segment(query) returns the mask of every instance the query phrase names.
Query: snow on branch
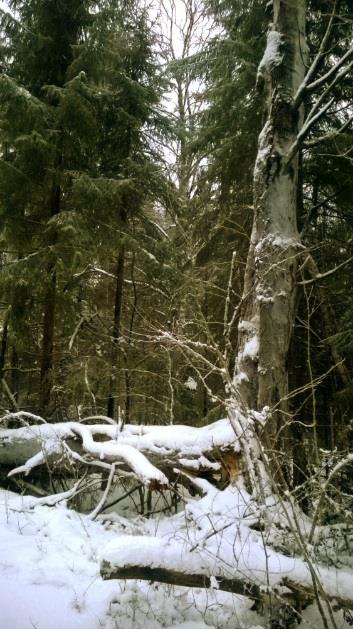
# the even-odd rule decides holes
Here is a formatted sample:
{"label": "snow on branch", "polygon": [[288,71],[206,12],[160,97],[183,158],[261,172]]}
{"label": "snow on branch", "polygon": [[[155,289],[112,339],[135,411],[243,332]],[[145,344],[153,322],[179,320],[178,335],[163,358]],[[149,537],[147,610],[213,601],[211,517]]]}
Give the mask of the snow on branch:
{"label": "snow on branch", "polygon": [[[35,466],[51,461],[56,461],[64,456],[65,451],[63,445],[65,440],[73,441],[80,437],[83,452],[99,462],[104,460],[110,463],[122,462],[126,464],[145,485],[168,486],[168,480],[162,472],[149,462],[145,455],[140,452],[134,446],[121,442],[117,426],[96,425],[86,426],[77,422],[68,422],[56,424],[45,424],[15,429],[0,430],[0,464],[12,464],[20,460],[22,464],[10,472],[9,477],[22,472],[28,474]],[[106,438],[106,441],[94,441],[94,435]]]}
{"label": "snow on branch", "polygon": [[[254,599],[260,599],[261,595],[259,586],[242,577],[226,578],[207,574],[197,562],[189,562],[189,556],[185,557],[183,549],[161,539],[142,536],[124,536],[117,540],[110,549],[106,549],[104,558],[101,564],[101,575],[104,580],[111,579],[137,579],[154,581],[189,587],[214,588],[242,595],[249,596]],[[136,557],[140,557],[138,565],[136,561]]]}
{"label": "snow on branch", "polygon": [[11,476],[21,473],[27,474],[35,467],[44,463],[52,463],[57,465],[77,462],[81,464],[103,466],[109,469],[111,464],[121,464],[130,469],[144,485],[163,487],[168,485],[167,473],[175,476],[174,467],[194,473],[207,472],[212,475],[222,469],[222,457],[226,452],[239,453],[240,447],[232,426],[227,418],[206,426],[198,428],[181,425],[156,426],[134,425],[125,425],[122,431],[118,425],[104,424],[94,424],[88,425],[77,422],[71,422],[52,424],[43,424],[11,429],[0,429],[0,464],[17,467],[10,472]]}
{"label": "snow on branch", "polygon": [[39,506],[47,506],[52,507],[56,506],[61,502],[68,501],[76,495],[81,484],[81,479],[70,489],[66,491],[51,495],[38,498],[31,496],[23,496],[19,497],[15,502],[14,500],[9,508],[14,511],[22,512],[25,510],[33,509]]}
{"label": "snow on branch", "polygon": [[103,460],[107,460],[110,462],[115,462],[120,460],[126,463],[127,465],[145,485],[156,484],[159,486],[168,486],[168,480],[164,474],[149,462],[147,458],[133,446],[124,444],[116,439],[105,442],[97,442],[93,440],[94,431],[88,426],[84,426],[81,424],[76,424],[72,426],[72,431],[81,437],[84,451],[91,455]]}

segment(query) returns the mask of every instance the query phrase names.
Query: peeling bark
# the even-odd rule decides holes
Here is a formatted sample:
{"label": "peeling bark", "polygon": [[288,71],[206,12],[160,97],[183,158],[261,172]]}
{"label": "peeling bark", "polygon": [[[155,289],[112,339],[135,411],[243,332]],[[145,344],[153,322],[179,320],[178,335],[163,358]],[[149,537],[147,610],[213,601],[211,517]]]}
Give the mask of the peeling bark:
{"label": "peeling bark", "polygon": [[264,432],[269,444],[275,445],[277,432],[288,409],[287,357],[295,315],[295,291],[297,267],[303,248],[297,228],[297,203],[298,155],[288,162],[289,152],[299,133],[302,125],[302,112],[295,107],[295,96],[305,76],[305,0],[273,0],[273,14],[265,53],[259,67],[258,84],[263,88],[265,103],[265,123],[259,138],[258,152],[254,172],[254,218],[245,276],[243,299],[244,306],[239,325],[239,344],[234,381],[241,403],[245,408],[261,411],[266,407],[277,410],[270,414]]}

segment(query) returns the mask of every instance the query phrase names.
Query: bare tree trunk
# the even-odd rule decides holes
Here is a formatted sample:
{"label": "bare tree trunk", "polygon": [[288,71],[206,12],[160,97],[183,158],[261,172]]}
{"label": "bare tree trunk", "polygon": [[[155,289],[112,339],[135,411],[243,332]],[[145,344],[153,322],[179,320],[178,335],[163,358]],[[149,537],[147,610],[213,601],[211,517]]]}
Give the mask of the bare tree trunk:
{"label": "bare tree trunk", "polygon": [[107,413],[108,417],[114,418],[116,397],[116,374],[118,354],[118,344],[121,334],[121,321],[123,298],[124,275],[125,259],[125,248],[122,246],[117,260],[116,275],[115,300],[113,329],[112,332],[112,347],[111,362],[112,374],[110,378],[109,390],[107,406]]}
{"label": "bare tree trunk", "polygon": [[[10,402],[10,408],[14,411],[18,410],[17,403],[18,396],[17,393],[18,388],[16,380],[15,384],[14,395],[11,391],[5,378],[6,368],[6,357],[8,350],[9,338],[8,340],[9,321],[10,307],[6,312],[4,320],[0,346],[0,389],[2,389]],[[11,374],[11,378],[17,377],[17,365],[14,366],[14,357],[17,357],[14,349],[12,355]],[[14,384],[13,379],[10,386]]]}
{"label": "bare tree trunk", "polygon": [[43,323],[42,354],[41,360],[40,383],[40,407],[42,414],[48,416],[51,399],[51,395],[53,386],[53,362],[54,340],[55,319],[56,299],[56,274],[52,265],[48,268],[49,282],[45,296]]}
{"label": "bare tree trunk", "polygon": [[[132,400],[131,395],[131,375],[129,367],[128,355],[128,351],[124,351],[125,371],[125,412],[122,424],[122,428],[125,423],[129,423],[130,419],[131,404]],[[132,341],[132,335],[134,327],[134,322],[137,310],[137,289],[135,281],[134,273],[135,269],[135,255],[133,253],[131,263],[131,278],[133,293],[133,299],[131,308],[131,312],[129,328],[127,340],[128,349],[131,345]]]}
{"label": "bare tree trunk", "polygon": [[259,138],[258,152],[254,172],[254,218],[245,276],[242,317],[239,326],[239,347],[233,381],[244,409],[261,411],[266,407],[276,410],[271,415],[265,430],[270,443],[274,444],[279,425],[288,410],[287,356],[295,315],[295,289],[298,261],[302,246],[297,228],[297,206],[298,156],[288,161],[287,156],[298,135],[302,124],[302,112],[294,104],[295,95],[304,78],[306,49],[305,32],[305,0],[273,0],[271,25],[267,38],[267,46],[258,71],[258,84],[263,89],[265,105],[265,123]]}
{"label": "bare tree trunk", "polygon": [[[52,261],[48,264],[47,271],[48,282],[45,295],[44,303],[42,349],[40,375],[40,410],[42,414],[46,416],[50,415],[51,396],[54,382],[53,373],[53,363],[54,343],[55,323],[56,297],[57,279],[55,268],[55,262]],[[60,210],[61,190],[59,185],[56,185],[53,190],[51,201],[50,212],[51,217],[59,214]],[[55,236],[51,244],[55,244],[56,238]]]}
{"label": "bare tree trunk", "polygon": [[6,355],[7,351],[8,337],[8,329],[9,309],[6,313],[3,325],[0,350],[0,383],[4,377],[5,367]]}
{"label": "bare tree trunk", "polygon": [[[117,566],[103,559],[100,570],[103,580],[114,579],[134,579],[154,581],[186,587],[212,588],[212,579],[208,576],[177,571],[174,569],[155,566],[139,565]],[[286,587],[287,591],[281,594],[272,593],[273,603],[277,606],[289,605],[292,611],[304,609],[316,599],[315,588],[307,584],[300,583],[285,577],[281,585]],[[257,584],[244,576],[235,578],[216,577],[217,589],[249,597],[257,602],[256,608],[261,610],[261,603],[264,607],[268,606],[268,593]],[[325,594],[327,600],[335,602],[340,608],[353,610],[353,599],[349,597],[334,596]],[[286,626],[282,624],[278,626]]]}

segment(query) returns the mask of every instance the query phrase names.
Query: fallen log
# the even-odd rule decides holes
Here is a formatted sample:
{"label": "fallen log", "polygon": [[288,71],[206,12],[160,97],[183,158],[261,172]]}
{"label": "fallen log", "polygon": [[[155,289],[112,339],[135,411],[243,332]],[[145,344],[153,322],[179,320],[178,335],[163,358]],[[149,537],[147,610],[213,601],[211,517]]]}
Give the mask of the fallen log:
{"label": "fallen log", "polygon": [[[10,471],[10,475],[23,473],[28,475],[36,466],[46,464],[56,468],[57,472],[85,464],[108,469],[112,463],[117,463],[125,469],[131,470],[142,483],[153,488],[166,487],[171,480],[175,480],[178,474],[177,469],[196,476],[204,475],[217,484],[229,479],[234,480],[234,470],[240,469],[240,457],[239,446],[230,423],[226,418],[207,426],[198,428],[187,426],[145,426],[125,425],[122,431],[117,424],[92,424],[88,425],[78,422],[69,422],[53,424],[42,423],[14,428],[0,429],[0,465],[16,468]],[[2,418],[2,422],[20,418],[27,413],[12,413]]]}
{"label": "fallen log", "polygon": [[[257,608],[270,605],[290,607],[298,612],[319,598],[331,603],[334,608],[339,609],[353,610],[353,597],[349,581],[351,577],[350,573],[336,571],[326,567],[315,566],[315,572],[322,577],[318,587],[314,587],[311,578],[311,574],[302,558],[293,558],[290,569],[283,567],[283,572],[272,572],[265,559],[261,567],[259,562],[256,569],[251,569],[236,558],[233,567],[228,559],[226,563],[220,546],[220,556],[212,556],[206,546],[195,556],[192,548],[184,543],[181,546],[177,539],[134,536],[126,536],[112,542],[102,553],[100,568],[100,573],[103,579],[133,579],[166,583],[172,585],[187,587],[212,588],[248,597],[254,601]],[[280,567],[283,556],[267,546],[264,550],[264,557],[271,553],[276,556]],[[257,543],[244,550],[245,555],[252,552],[257,553]]]}
{"label": "fallen log", "polygon": [[[302,610],[315,601],[315,592],[313,587],[306,584],[302,584],[285,577],[271,593],[264,588],[246,579],[209,576],[201,574],[183,572],[170,569],[138,565],[124,566],[116,566],[108,561],[102,560],[100,568],[100,573],[103,580],[119,579],[124,580],[139,580],[157,582],[181,587],[210,588],[248,597],[254,601],[257,609],[265,607],[272,595],[274,603],[292,607],[297,611]],[[353,599],[342,597],[337,594],[330,594],[324,593],[324,597],[333,604],[333,609],[340,609],[353,610]],[[278,592],[282,588],[287,588],[291,591]]]}
{"label": "fallen log", "polygon": [[117,567],[107,561],[103,560],[101,564],[100,573],[103,580],[116,579],[133,579],[158,582],[179,586],[201,588],[213,588],[248,597],[255,600],[260,600],[263,595],[259,586],[251,582],[235,578],[233,579],[227,579],[223,577],[214,577],[205,575],[188,573],[162,568],[153,568],[149,566],[137,566]]}

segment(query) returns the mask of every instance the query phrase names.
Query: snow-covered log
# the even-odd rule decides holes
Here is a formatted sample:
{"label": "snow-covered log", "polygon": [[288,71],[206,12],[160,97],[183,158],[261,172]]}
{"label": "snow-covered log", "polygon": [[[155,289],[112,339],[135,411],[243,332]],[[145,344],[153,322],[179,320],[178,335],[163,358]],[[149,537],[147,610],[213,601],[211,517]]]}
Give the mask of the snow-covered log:
{"label": "snow-covered log", "polygon": [[[258,608],[271,606],[294,609],[296,613],[319,598],[332,607],[353,610],[353,578],[351,570],[322,565],[310,559],[306,552],[294,547],[290,540],[293,523],[288,515],[289,505],[269,499],[267,507],[272,529],[260,530],[259,523],[263,524],[262,511],[246,490],[238,485],[219,491],[209,486],[205,486],[206,495],[200,500],[189,500],[184,514],[179,514],[163,524],[160,532],[151,526],[149,535],[128,535],[115,539],[100,551],[102,579],[136,579],[158,581],[174,585],[218,589],[246,596],[255,601]],[[311,527],[311,520],[298,511],[296,517],[301,539],[306,539]],[[274,544],[278,545],[278,537],[273,532],[277,525],[280,535],[287,530],[283,537],[285,552],[273,549]]]}
{"label": "snow-covered log", "polygon": [[[265,583],[261,586],[240,574],[233,577],[216,576],[199,573],[184,572],[175,570],[172,565],[160,565],[151,567],[149,562],[145,565],[137,564],[123,565],[102,559],[100,571],[103,580],[116,579],[152,581],[178,586],[216,589],[248,597],[255,601],[258,607],[267,605],[269,601],[269,592],[272,598],[272,604],[290,606],[296,609],[303,609],[315,601],[316,595],[314,587],[307,583],[303,583],[285,576],[273,591],[268,592]],[[346,609],[353,610],[353,597],[349,595],[343,596],[337,591],[326,592],[325,589],[321,595],[338,609]],[[141,547],[136,547],[134,552],[141,553]],[[127,542],[123,537],[122,541]],[[144,541],[148,538],[144,537]]]}
{"label": "snow-covered log", "polygon": [[204,427],[196,428],[181,425],[173,426],[163,426],[125,425],[122,431],[118,425],[106,424],[86,424],[75,422],[48,424],[44,423],[0,430],[0,465],[12,468],[10,475],[21,473],[28,474],[34,467],[46,463],[59,470],[69,465],[84,464],[108,468],[112,463],[116,463],[132,471],[143,484],[158,487],[167,486],[168,479],[175,478],[179,472],[186,471],[194,475],[205,474],[220,479],[222,473],[233,479],[239,468],[239,447],[229,420],[225,419]]}
{"label": "snow-covered log", "polygon": [[179,586],[205,588],[213,588],[245,596],[257,601],[261,601],[262,595],[259,586],[244,579],[238,578],[233,579],[221,577],[217,578],[201,574],[195,574],[178,571],[171,568],[143,566],[139,565],[123,566],[117,566],[108,561],[102,560],[100,572],[103,580],[116,579],[135,579],[159,582]]}
{"label": "snow-covered log", "polygon": [[[246,491],[237,487],[229,487],[221,492],[211,487],[206,496],[198,501],[190,499],[184,513],[170,519],[168,527],[165,523],[161,534],[156,536],[151,529],[150,535],[127,535],[113,540],[101,552],[101,574],[104,579],[136,579],[158,581],[180,586],[213,588],[247,596],[261,605],[267,606],[272,597],[272,604],[301,609],[319,598],[335,607],[353,610],[353,578],[351,570],[325,566],[311,560],[308,556],[295,554],[288,543],[287,555],[271,547],[271,533],[255,530],[261,515],[255,503]],[[278,521],[281,531],[285,523],[281,506],[269,503],[268,508],[274,523]],[[311,528],[309,520],[303,515],[301,523],[302,535]]]}

